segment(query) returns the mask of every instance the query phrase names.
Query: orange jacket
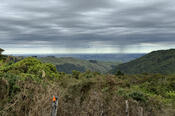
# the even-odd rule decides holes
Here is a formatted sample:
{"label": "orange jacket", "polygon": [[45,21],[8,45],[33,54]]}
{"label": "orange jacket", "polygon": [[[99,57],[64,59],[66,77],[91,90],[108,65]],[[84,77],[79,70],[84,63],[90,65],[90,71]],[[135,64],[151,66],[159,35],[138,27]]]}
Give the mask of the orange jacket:
{"label": "orange jacket", "polygon": [[53,96],[53,102],[57,101],[56,100],[55,96]]}

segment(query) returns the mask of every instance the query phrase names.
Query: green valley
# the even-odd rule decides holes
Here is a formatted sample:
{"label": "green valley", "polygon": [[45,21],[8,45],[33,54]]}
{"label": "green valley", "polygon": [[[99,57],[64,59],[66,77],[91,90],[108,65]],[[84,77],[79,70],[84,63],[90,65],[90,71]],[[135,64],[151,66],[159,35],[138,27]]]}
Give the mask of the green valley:
{"label": "green valley", "polygon": [[73,70],[80,71],[80,72],[84,72],[89,70],[95,72],[103,73],[107,73],[109,71],[114,67],[119,64],[121,63],[119,62],[107,62],[92,60],[85,60],[77,59],[69,57],[65,57],[59,58],[48,56],[49,57],[42,57],[38,59],[42,61],[43,62],[51,63],[55,65],[56,65],[57,70],[61,72],[70,73],[68,74],[72,73]]}

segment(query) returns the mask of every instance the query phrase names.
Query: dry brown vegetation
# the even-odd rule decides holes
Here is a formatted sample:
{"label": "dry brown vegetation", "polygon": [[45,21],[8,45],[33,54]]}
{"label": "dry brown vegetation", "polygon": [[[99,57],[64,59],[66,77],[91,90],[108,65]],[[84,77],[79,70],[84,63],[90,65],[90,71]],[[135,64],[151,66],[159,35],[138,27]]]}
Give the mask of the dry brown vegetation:
{"label": "dry brown vegetation", "polygon": [[[108,75],[100,74],[88,71],[84,73],[80,73],[75,71],[71,74],[58,73],[52,65],[43,64],[35,59],[31,58],[20,61],[17,64],[7,65],[0,69],[0,116],[51,116],[51,110],[52,96],[55,95],[59,96],[59,101],[58,116],[126,116],[125,109],[125,100],[129,100],[129,110],[130,116],[139,116],[140,108],[143,108],[144,112],[144,116],[174,116],[175,114],[173,101],[174,99],[174,92],[171,92],[170,97],[160,93],[166,92],[167,88],[172,91],[173,91],[175,79],[174,76],[150,75]],[[46,74],[44,78],[41,73],[32,73],[37,71],[35,70],[44,70]],[[31,67],[34,66],[41,67],[37,69]],[[152,86],[150,87],[149,82]],[[21,70],[25,68],[25,70]]]}

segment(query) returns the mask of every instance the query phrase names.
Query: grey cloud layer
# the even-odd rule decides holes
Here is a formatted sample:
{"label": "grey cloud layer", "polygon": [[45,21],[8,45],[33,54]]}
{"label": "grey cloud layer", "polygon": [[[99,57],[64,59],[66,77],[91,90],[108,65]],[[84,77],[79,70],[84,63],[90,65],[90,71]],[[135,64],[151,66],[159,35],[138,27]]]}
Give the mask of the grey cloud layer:
{"label": "grey cloud layer", "polygon": [[46,47],[61,48],[90,48],[94,46],[93,42],[94,43],[100,43],[101,47],[106,46],[117,48],[125,48],[131,45],[140,45],[144,43],[149,43],[165,45],[175,43],[175,6],[175,1],[171,0],[103,0],[51,0],[47,1],[43,0],[17,0],[13,1],[9,0],[3,0],[0,5],[0,45],[9,44],[13,46],[13,47],[25,44],[29,47],[32,45],[38,45]]}

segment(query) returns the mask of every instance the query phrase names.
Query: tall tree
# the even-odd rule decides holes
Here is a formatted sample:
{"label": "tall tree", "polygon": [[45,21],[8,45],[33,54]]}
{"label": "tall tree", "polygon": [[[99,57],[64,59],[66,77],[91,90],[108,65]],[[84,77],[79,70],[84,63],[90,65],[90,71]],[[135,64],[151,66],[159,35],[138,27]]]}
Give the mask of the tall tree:
{"label": "tall tree", "polygon": [[1,48],[0,49],[0,55],[1,55],[3,51],[6,51]]}

